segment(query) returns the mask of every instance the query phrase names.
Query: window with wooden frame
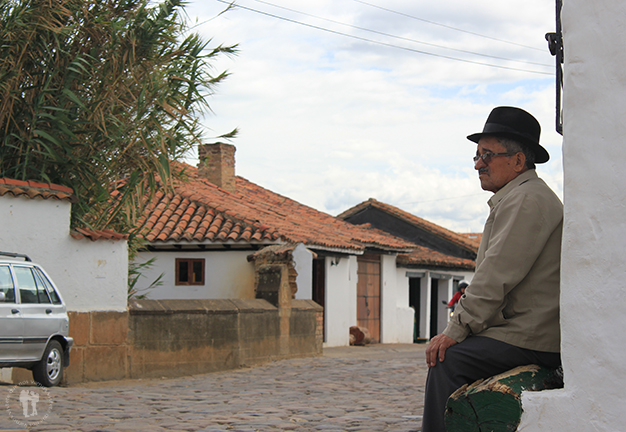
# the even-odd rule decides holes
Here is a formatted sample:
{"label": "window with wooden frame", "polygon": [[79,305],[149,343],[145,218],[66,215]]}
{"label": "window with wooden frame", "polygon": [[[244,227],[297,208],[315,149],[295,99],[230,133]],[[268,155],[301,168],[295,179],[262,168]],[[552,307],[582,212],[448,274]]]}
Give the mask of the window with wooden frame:
{"label": "window with wooden frame", "polygon": [[205,277],[205,259],[184,259],[176,259],[176,276],[175,285],[204,285]]}

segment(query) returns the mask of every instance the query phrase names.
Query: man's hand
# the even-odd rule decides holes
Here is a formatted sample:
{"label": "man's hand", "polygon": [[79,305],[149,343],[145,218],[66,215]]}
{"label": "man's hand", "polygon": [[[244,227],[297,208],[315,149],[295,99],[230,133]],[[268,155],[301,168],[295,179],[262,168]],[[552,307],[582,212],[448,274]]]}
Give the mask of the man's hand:
{"label": "man's hand", "polygon": [[426,359],[428,367],[432,367],[436,365],[437,359],[438,358],[440,362],[443,362],[445,358],[445,351],[450,347],[458,343],[455,340],[443,334],[439,334],[431,339],[431,340],[426,351]]}

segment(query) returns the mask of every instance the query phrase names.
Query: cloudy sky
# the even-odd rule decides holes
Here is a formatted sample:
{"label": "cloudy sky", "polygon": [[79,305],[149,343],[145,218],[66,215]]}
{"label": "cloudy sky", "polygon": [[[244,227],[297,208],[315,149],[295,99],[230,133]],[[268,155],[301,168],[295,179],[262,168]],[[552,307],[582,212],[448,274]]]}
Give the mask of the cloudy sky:
{"label": "cloudy sky", "polygon": [[214,45],[238,44],[239,55],[214,62],[217,71],[226,69],[232,74],[209,100],[213,113],[203,118],[206,142],[237,127],[241,133],[235,138],[237,175],[314,208],[334,215],[372,197],[459,232],[482,232],[491,193],[482,191],[471,159],[477,148],[465,136],[481,130],[492,107],[503,105],[519,106],[535,114],[542,126],[542,143],[552,155],[548,163],[538,166],[538,173],[562,197],[561,136],[554,130],[555,96],[554,57],[550,56],[544,34],[555,29],[554,2],[543,0],[438,0],[236,0],[238,6],[220,14],[228,5],[220,0],[190,0],[186,10],[193,28]]}

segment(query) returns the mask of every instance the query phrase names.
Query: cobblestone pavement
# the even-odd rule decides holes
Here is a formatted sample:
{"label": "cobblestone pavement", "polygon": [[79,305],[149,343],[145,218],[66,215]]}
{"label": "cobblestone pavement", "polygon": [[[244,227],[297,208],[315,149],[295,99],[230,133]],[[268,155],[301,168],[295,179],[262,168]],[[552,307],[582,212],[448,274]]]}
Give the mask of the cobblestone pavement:
{"label": "cobblestone pavement", "polygon": [[[420,430],[426,372],[424,345],[390,345],[326,348],[322,357],[285,360],[248,368],[173,379],[128,380],[85,384],[45,389],[35,386],[18,387],[0,382],[0,430],[59,431],[196,431],[209,432],[232,431],[243,432],[266,431],[383,431],[406,432]],[[19,398],[37,397],[37,414],[32,407]]]}

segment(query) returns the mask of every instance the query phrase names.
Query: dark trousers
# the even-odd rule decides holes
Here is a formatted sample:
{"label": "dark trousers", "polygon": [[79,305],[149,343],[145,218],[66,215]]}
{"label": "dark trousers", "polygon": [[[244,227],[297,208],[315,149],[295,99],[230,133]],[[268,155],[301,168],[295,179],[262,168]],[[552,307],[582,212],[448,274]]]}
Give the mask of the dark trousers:
{"label": "dark trousers", "polygon": [[560,354],[529,350],[521,348],[488,337],[473,336],[447,349],[445,355],[445,359],[429,369],[426,384],[422,432],[445,432],[444,419],[445,406],[448,398],[451,394],[464,384],[472,383],[477,380],[490,377],[504,372],[518,366],[533,364],[554,368],[560,366]]}

